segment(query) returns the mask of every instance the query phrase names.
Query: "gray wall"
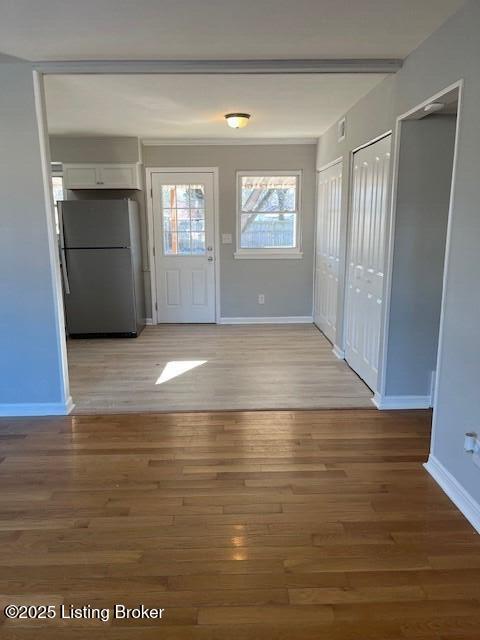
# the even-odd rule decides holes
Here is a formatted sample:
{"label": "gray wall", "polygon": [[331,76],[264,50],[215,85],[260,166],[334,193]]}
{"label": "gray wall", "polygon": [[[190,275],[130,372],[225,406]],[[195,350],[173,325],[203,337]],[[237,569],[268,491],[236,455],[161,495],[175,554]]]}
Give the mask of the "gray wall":
{"label": "gray wall", "polygon": [[[314,214],[315,204],[315,156],[316,150],[314,145],[235,145],[227,146],[145,146],[143,152],[145,167],[219,167],[219,189],[220,233],[232,233],[233,244],[220,246],[221,317],[297,316],[312,316]],[[303,205],[303,259],[234,260],[236,229],[236,170],[295,170],[302,169]],[[265,294],[265,304],[260,306],[256,300],[259,293]]]}
{"label": "gray wall", "polygon": [[[53,213],[51,207],[47,209],[42,170],[39,131],[36,117],[31,64],[0,62],[0,191],[2,195],[0,212],[0,405],[51,403],[61,408],[67,399],[64,374],[61,363],[64,339],[59,330],[61,310],[55,303],[54,288],[58,281],[50,263],[49,242],[53,242]],[[49,238],[48,223],[51,230]]]}
{"label": "gray wall", "polygon": [[386,395],[404,395],[425,396],[430,394],[432,373],[436,368],[446,238],[454,152],[456,116],[434,116],[420,120],[403,122],[401,131],[393,264],[392,286],[386,374]]}
{"label": "gray wall", "polygon": [[479,169],[480,129],[478,122],[480,103],[480,3],[475,0],[467,4],[409,56],[400,72],[384,81],[357,104],[347,115],[347,139],[339,145],[336,141],[336,131],[332,128],[321,138],[318,151],[319,166],[341,155],[348,161],[348,154],[353,148],[394,127],[396,117],[463,77],[465,81],[464,101],[461,110],[461,125],[458,143],[457,169],[450,235],[450,254],[448,257],[443,322],[443,338],[440,356],[441,365],[438,371],[438,394],[435,412],[432,453],[471,495],[476,501],[480,502],[480,470],[471,463],[467,463],[463,448],[463,433],[472,430],[480,432],[480,418],[478,408],[478,381],[480,377],[480,290],[478,284],[478,258],[480,242],[480,190]]}
{"label": "gray wall", "polygon": [[140,162],[138,137],[94,137],[62,136],[50,135],[50,142],[51,156],[53,162],[78,163],[90,162],[99,163],[113,163],[120,162],[131,163]]}

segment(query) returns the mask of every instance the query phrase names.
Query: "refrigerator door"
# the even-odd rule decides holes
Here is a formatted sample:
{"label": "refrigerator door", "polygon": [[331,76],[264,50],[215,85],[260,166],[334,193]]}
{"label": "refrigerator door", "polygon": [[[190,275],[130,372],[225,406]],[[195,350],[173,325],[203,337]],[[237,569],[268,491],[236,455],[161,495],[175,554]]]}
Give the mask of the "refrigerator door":
{"label": "refrigerator door", "polygon": [[67,249],[65,253],[70,291],[65,297],[67,328],[70,335],[101,334],[137,334],[133,272],[130,249]]}
{"label": "refrigerator door", "polygon": [[65,248],[96,248],[119,247],[131,247],[130,236],[129,203],[125,200],[76,200],[62,201],[61,205],[63,225],[63,240]]}

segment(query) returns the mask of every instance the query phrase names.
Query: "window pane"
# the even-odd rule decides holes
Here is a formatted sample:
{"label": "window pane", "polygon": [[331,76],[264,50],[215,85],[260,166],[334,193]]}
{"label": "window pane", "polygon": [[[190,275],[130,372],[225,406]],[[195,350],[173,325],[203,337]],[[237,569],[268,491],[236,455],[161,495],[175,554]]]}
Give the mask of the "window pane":
{"label": "window pane", "polygon": [[177,231],[181,232],[190,233],[190,209],[177,209]]}
{"label": "window pane", "polygon": [[190,185],[190,206],[193,208],[204,208],[205,204],[205,200],[204,185]]}
{"label": "window pane", "polygon": [[205,229],[205,222],[204,218],[196,218],[192,217],[191,224],[191,228],[192,232],[199,231],[204,231]]}
{"label": "window pane", "polygon": [[192,232],[191,237],[191,250],[192,254],[205,254],[205,232]]}
{"label": "window pane", "polygon": [[177,233],[173,233],[169,230],[164,230],[164,255],[172,255],[176,254],[177,245],[176,234]]}
{"label": "window pane", "polygon": [[241,181],[241,193],[242,211],[247,212],[292,212],[296,211],[296,202],[297,176],[242,176]]}
{"label": "window pane", "polygon": [[162,206],[165,208],[172,208],[176,207],[176,198],[175,185],[162,185]]}
{"label": "window pane", "polygon": [[169,208],[189,208],[190,205],[189,200],[189,185],[162,185],[162,196],[163,206]]}
{"label": "window pane", "polygon": [[285,214],[254,214],[241,214],[241,238],[240,247],[247,249],[270,248],[296,248],[296,214],[289,213]]}
{"label": "window pane", "polygon": [[190,204],[189,189],[189,185],[176,185],[176,206],[180,208],[189,208]]}
{"label": "window pane", "polygon": [[164,251],[165,255],[189,255],[191,252],[190,233],[180,232],[179,233],[173,232],[164,232]]}
{"label": "window pane", "polygon": [[178,239],[178,243],[177,254],[182,255],[191,253],[190,231],[186,232],[179,232],[177,235]]}
{"label": "window pane", "polygon": [[184,185],[162,185],[163,226],[164,240],[164,255],[197,255],[206,253],[205,244],[205,186],[200,184],[188,184]]}
{"label": "window pane", "polygon": [[176,209],[163,209],[163,227],[165,232],[176,231],[176,217],[175,219]]}

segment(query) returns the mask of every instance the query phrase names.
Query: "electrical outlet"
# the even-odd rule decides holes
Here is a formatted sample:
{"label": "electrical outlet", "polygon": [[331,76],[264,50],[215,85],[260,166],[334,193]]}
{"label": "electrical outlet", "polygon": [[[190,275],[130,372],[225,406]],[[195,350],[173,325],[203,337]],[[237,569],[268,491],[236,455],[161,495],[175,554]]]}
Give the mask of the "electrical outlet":
{"label": "electrical outlet", "polygon": [[258,304],[262,304],[262,306],[265,302],[265,295],[263,294],[258,294]]}

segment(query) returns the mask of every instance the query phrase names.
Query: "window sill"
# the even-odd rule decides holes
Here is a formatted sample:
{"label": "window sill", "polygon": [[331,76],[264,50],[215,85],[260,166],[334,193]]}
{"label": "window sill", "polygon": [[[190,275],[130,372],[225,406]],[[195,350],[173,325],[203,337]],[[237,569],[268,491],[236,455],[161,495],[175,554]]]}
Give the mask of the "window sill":
{"label": "window sill", "polygon": [[303,252],[298,251],[286,252],[277,252],[263,251],[259,250],[254,252],[244,251],[237,251],[233,254],[235,259],[247,259],[251,260],[260,259],[303,259]]}

